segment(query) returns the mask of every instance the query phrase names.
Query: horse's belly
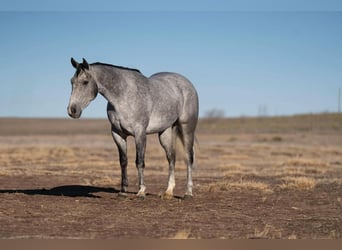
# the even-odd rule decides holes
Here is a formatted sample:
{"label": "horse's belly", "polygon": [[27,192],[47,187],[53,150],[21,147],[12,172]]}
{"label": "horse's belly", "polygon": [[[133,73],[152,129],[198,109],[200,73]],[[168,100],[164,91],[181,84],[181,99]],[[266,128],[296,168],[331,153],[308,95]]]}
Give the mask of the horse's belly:
{"label": "horse's belly", "polygon": [[176,122],[177,118],[176,116],[170,116],[166,117],[151,117],[147,128],[146,131],[147,134],[159,133],[170,127]]}

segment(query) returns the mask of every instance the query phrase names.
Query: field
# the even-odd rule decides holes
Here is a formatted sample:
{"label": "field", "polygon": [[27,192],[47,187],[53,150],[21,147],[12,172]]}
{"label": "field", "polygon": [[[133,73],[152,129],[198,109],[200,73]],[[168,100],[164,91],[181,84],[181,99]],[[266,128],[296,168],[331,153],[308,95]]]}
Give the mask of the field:
{"label": "field", "polygon": [[126,199],[117,195],[120,184],[120,170],[117,151],[112,141],[107,120],[35,119],[0,119],[0,238],[95,238],[99,239],[118,238],[203,238],[252,239],[342,239],[342,114],[320,114],[283,117],[214,119],[202,119],[198,127],[196,153],[197,158],[194,173],[194,197],[191,201],[182,199],[185,190],[186,176],[185,166],[180,156],[176,166],[176,184],[175,197],[169,201],[159,197],[166,188],[168,171],[167,162],[156,135],[149,136],[147,145],[145,177],[148,194],[144,200],[136,198],[137,186],[137,173],[134,163],[135,150],[132,138],[128,141],[129,151],[128,177],[129,181],[129,194]]}

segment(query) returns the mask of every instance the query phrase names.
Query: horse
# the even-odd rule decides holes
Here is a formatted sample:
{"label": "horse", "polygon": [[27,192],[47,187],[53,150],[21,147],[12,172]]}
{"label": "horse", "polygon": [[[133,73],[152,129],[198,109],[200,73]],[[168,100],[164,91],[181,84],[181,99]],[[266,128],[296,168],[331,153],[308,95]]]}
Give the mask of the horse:
{"label": "horse", "polygon": [[180,139],[187,168],[187,180],[186,191],[184,195],[185,199],[193,197],[192,171],[194,162],[194,152],[195,132],[198,120],[199,104],[198,95],[196,90],[190,81],[180,74],[167,72],[156,73],[149,77],[144,76],[139,70],[130,68],[97,62],[90,64],[83,58],[82,63],[78,63],[75,59],[71,57],[71,64],[77,70],[71,79],[72,90],[67,110],[70,117],[76,119],[80,118],[82,112],[99,93],[108,101],[107,108],[107,116],[111,126],[111,133],[118,150],[121,170],[121,187],[119,195],[127,196],[128,179],[127,174],[127,136],[133,136],[135,141],[136,155],[135,163],[138,173],[139,186],[138,197],[144,198],[146,194],[146,188],[144,180],[146,135],[158,133],[160,143],[165,151],[169,166],[168,185],[163,197],[172,199],[175,185],[176,139]]}

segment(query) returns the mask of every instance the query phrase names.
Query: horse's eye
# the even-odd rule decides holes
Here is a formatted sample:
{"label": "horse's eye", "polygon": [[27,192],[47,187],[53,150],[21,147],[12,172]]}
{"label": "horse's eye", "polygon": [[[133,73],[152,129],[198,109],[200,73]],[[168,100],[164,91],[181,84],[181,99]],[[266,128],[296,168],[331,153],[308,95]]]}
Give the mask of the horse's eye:
{"label": "horse's eye", "polygon": [[88,83],[88,81],[84,81],[83,84],[83,85],[87,85]]}

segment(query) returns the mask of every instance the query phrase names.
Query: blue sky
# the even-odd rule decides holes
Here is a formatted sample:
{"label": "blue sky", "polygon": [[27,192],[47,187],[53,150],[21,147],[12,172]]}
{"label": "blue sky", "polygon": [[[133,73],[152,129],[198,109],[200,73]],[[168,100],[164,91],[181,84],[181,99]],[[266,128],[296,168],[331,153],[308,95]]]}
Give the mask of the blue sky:
{"label": "blue sky", "polygon": [[[301,113],[331,111],[337,111],[337,93],[342,84],[342,11],[329,11],[316,3],[314,11],[235,11],[191,11],[186,8],[182,10],[165,11],[161,8],[153,11],[137,9],[133,11],[121,7],[123,11],[88,11],[87,8],[76,12],[72,9],[67,11],[49,11],[49,6],[33,11],[30,6],[19,9],[28,11],[15,11],[5,4],[2,9],[9,10],[0,12],[0,73],[1,77],[0,106],[0,116],[31,117],[67,117],[66,109],[71,90],[70,79],[74,72],[70,62],[71,55],[80,61],[83,56],[90,62],[98,61],[138,68],[147,76],[160,71],[174,71],[182,74],[191,80],[198,90],[200,98],[200,115],[204,115],[206,111],[215,108],[224,109],[226,116],[257,116],[260,106],[267,106],[267,115],[288,115]],[[83,112],[83,117],[106,117],[106,102],[101,95]]]}
{"label": "blue sky", "polygon": [[215,11],[333,11],[342,10],[342,2],[339,0],[175,0],[171,1],[163,0],[129,0],[125,1],[111,0],[71,0],[61,0],[57,1],[53,0],[1,0],[1,9],[4,10],[16,11],[20,10],[29,11],[44,11],[48,10],[59,11],[130,11]]}

